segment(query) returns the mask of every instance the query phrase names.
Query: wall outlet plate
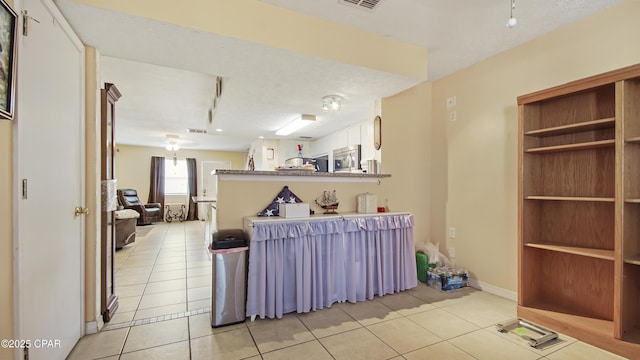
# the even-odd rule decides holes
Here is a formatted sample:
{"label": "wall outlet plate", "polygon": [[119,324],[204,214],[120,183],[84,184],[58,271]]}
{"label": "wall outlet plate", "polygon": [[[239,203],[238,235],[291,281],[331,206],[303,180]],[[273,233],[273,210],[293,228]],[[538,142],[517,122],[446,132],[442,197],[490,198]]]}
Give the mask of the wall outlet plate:
{"label": "wall outlet plate", "polygon": [[455,252],[455,248],[454,247],[450,247],[449,250],[449,254],[451,258],[455,258],[456,256]]}
{"label": "wall outlet plate", "polygon": [[452,97],[447,98],[446,103],[446,107],[448,108],[455,107],[456,105],[456,96],[452,96]]}

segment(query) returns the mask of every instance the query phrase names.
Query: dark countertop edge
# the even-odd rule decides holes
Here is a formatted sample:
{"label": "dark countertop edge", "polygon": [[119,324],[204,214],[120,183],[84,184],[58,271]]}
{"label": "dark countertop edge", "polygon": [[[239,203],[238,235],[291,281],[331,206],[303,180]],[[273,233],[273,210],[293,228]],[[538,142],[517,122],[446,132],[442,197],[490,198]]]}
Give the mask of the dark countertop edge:
{"label": "dark countertop edge", "polygon": [[321,172],[299,171],[258,171],[236,170],[229,170],[219,169],[214,171],[216,175],[241,175],[254,176],[258,175],[275,176],[291,176],[314,177],[333,177],[356,178],[386,178],[391,177],[391,174],[378,174],[356,173],[339,173]]}

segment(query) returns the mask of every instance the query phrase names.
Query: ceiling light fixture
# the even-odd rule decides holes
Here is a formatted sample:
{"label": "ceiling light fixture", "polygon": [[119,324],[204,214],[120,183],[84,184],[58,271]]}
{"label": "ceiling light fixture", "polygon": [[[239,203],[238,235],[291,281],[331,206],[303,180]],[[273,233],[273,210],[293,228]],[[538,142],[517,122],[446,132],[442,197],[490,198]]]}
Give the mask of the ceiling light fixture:
{"label": "ceiling light fixture", "polygon": [[323,103],[322,104],[322,110],[326,112],[331,111],[340,111],[343,98],[341,96],[337,95],[329,95],[322,98]]}
{"label": "ceiling light fixture", "polygon": [[506,24],[506,25],[508,28],[512,28],[516,26],[517,22],[517,20],[514,16],[513,18],[513,12],[515,8],[515,0],[511,0],[510,18],[508,20]]}
{"label": "ceiling light fixture", "polygon": [[316,116],[312,115],[302,114],[295,119],[291,122],[276,131],[275,134],[279,136],[286,136],[308,125],[316,120]]}
{"label": "ceiling light fixture", "polygon": [[178,144],[178,140],[179,136],[175,135],[166,135],[167,141],[166,139],[166,144],[165,148],[169,151],[178,151],[180,148]]}
{"label": "ceiling light fixture", "polygon": [[179,145],[174,142],[171,142],[167,144],[165,148],[169,151],[176,151],[180,149]]}

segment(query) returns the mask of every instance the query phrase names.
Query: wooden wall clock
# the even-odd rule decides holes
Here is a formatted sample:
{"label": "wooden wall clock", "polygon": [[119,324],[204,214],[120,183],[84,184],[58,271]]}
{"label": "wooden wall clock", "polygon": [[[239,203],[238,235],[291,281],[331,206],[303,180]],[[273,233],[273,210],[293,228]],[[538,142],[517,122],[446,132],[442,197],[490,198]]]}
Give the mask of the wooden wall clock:
{"label": "wooden wall clock", "polygon": [[380,116],[376,116],[374,120],[374,147],[376,150],[380,150],[381,146],[381,122],[382,120]]}

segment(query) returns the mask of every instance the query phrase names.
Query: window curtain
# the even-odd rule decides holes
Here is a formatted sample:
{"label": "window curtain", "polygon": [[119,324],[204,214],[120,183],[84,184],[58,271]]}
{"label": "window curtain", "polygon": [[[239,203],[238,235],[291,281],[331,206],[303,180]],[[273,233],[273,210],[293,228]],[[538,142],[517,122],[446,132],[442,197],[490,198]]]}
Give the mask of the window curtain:
{"label": "window curtain", "polygon": [[161,203],[161,211],[162,219],[164,219],[165,191],[165,157],[157,157],[153,156],[151,159],[150,186],[148,201],[148,203]]}
{"label": "window curtain", "polygon": [[189,191],[188,204],[188,213],[187,220],[198,220],[198,208],[197,203],[193,202],[193,197],[197,195],[197,179],[196,158],[187,158],[186,161],[188,177],[188,187]]}

